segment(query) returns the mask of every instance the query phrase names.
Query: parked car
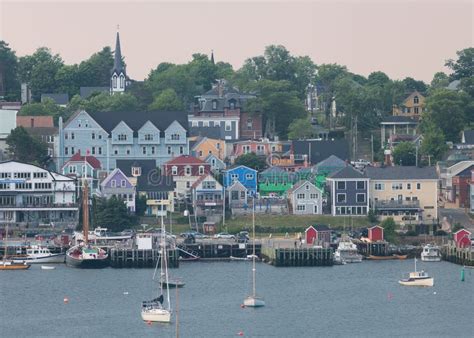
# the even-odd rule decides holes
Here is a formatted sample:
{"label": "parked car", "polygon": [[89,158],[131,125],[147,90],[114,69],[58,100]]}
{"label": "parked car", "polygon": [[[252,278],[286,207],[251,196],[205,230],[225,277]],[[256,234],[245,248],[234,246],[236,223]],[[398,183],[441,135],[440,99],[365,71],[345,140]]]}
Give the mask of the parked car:
{"label": "parked car", "polygon": [[235,235],[230,234],[226,232],[223,232],[219,233],[215,235],[214,234],[214,238],[221,239],[235,239]]}
{"label": "parked car", "polygon": [[247,243],[249,240],[248,232],[244,231],[239,233],[235,236],[235,241],[238,243]]}
{"label": "parked car", "polygon": [[185,238],[189,236],[193,236],[195,238],[199,239],[208,238],[208,236],[199,232],[195,231],[196,230],[192,230],[180,234],[180,238],[181,237]]}
{"label": "parked car", "polygon": [[356,161],[352,161],[351,163],[355,168],[360,169],[364,169],[366,167],[371,165],[371,162],[367,160],[363,159],[359,159]]}
{"label": "parked car", "polygon": [[130,229],[127,229],[123,230],[120,234],[125,236],[126,235],[134,236],[136,232],[134,231],[136,230]]}

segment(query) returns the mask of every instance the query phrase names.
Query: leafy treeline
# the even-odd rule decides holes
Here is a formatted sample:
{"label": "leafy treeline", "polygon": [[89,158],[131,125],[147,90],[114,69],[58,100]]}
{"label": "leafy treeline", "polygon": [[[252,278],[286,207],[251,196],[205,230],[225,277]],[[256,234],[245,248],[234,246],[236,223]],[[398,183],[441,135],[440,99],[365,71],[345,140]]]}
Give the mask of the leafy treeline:
{"label": "leafy treeline", "polygon": [[[378,127],[381,119],[391,112],[393,105],[400,104],[411,91],[416,90],[427,96],[427,112],[423,118],[422,131],[436,143],[459,140],[460,131],[473,120],[473,99],[474,95],[473,70],[474,48],[468,48],[458,52],[458,60],[447,60],[446,65],[452,70],[452,74],[435,73],[430,85],[409,77],[402,80],[392,80],[384,72],[376,71],[366,77],[352,73],[344,66],[336,64],[316,64],[307,56],[293,56],[284,46],[274,45],[266,47],[263,54],[247,59],[240,69],[234,70],[230,64],[225,62],[214,63],[206,54],[193,54],[191,61],[185,64],[160,63],[143,82],[133,81],[126,94],[111,96],[105,93],[83,100],[77,95],[81,86],[109,86],[110,71],[113,65],[113,53],[108,46],[77,65],[66,65],[58,54],[54,55],[48,48],[39,48],[34,54],[18,58],[5,41],[0,41],[0,62],[5,70],[6,100],[19,100],[21,82],[28,82],[36,102],[42,93],[68,93],[72,100],[67,108],[54,108],[50,102],[26,105],[19,114],[37,115],[45,114],[67,117],[78,108],[95,111],[106,110],[160,109],[173,110],[189,109],[193,103],[194,97],[210,89],[217,79],[224,79],[242,91],[259,94],[257,99],[249,101],[247,109],[252,112],[259,112],[263,114],[266,135],[297,138],[312,135],[303,104],[308,83],[316,84],[322,109],[320,123],[327,123],[333,97],[336,101],[338,113],[343,117],[339,122],[348,129],[357,116],[359,133],[366,134]],[[444,88],[453,80],[460,80],[459,91],[451,91]],[[425,143],[425,151],[433,153],[436,149],[428,149],[433,142]]]}

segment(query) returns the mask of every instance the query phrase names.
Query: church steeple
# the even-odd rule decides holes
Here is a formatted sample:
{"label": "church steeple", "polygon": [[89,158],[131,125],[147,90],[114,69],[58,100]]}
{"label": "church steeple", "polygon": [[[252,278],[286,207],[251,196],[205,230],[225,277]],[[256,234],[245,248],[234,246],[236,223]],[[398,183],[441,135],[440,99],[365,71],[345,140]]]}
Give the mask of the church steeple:
{"label": "church steeple", "polygon": [[212,64],[215,64],[213,50],[211,50],[211,55],[210,60]]}
{"label": "church steeple", "polygon": [[123,93],[125,91],[127,82],[126,71],[122,59],[120,40],[119,33],[117,29],[116,38],[116,44],[114,54],[114,65],[111,71],[111,84],[110,86],[111,94],[119,93]]}

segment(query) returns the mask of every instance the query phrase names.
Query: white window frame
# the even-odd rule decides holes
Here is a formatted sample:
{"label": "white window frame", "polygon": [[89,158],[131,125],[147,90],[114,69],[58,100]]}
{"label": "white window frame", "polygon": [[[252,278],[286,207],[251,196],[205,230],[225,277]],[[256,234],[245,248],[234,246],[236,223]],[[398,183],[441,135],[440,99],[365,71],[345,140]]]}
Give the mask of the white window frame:
{"label": "white window frame", "polygon": [[[366,203],[366,194],[364,193],[357,193],[356,196],[356,203]],[[359,195],[363,195],[364,196],[363,201],[359,201],[358,198]]]}
{"label": "white window frame", "polygon": [[[337,193],[336,199],[336,203],[347,203],[347,197],[346,193]],[[344,200],[343,201],[339,201],[339,196],[344,196]]]}

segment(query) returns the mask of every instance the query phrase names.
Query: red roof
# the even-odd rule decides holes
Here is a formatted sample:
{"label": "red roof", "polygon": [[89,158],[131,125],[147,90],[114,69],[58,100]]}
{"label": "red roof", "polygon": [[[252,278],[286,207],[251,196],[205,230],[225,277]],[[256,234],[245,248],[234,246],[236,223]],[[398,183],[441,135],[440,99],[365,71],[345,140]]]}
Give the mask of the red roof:
{"label": "red roof", "polygon": [[167,162],[166,161],[166,165],[200,165],[204,164],[205,165],[209,163],[203,161],[203,160],[187,155],[182,155],[178,157],[176,157]]}
{"label": "red roof", "polygon": [[25,128],[46,127],[54,127],[53,121],[53,117],[51,116],[17,116],[17,126],[21,126]]}
{"label": "red roof", "polygon": [[75,154],[67,161],[65,165],[70,162],[82,162],[86,161],[89,164],[95,169],[99,169],[101,168],[101,164],[99,160],[93,156],[92,155],[82,156],[81,157],[80,151]]}

